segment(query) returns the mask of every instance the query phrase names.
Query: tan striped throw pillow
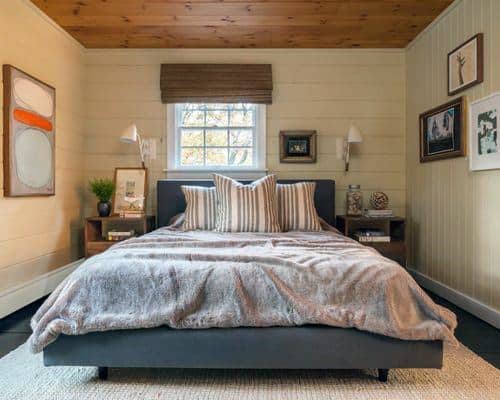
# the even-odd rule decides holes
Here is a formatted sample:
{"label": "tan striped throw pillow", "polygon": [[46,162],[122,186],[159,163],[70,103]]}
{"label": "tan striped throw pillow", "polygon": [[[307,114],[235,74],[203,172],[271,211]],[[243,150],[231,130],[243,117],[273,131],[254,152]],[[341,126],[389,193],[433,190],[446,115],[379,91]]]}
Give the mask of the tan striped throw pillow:
{"label": "tan striped throw pillow", "polygon": [[218,210],[216,230],[220,232],[279,232],[280,228],[277,217],[276,202],[276,179],[275,175],[270,175],[262,178],[248,185],[244,185],[228,177],[216,174],[213,177],[217,193]]}
{"label": "tan striped throw pillow", "polygon": [[183,230],[214,230],[216,225],[216,216],[217,212],[216,203],[216,192],[215,187],[188,186],[182,185],[181,188],[184,194],[186,201],[185,220],[183,226]]}
{"label": "tan striped throw pillow", "polygon": [[316,182],[301,182],[293,184],[277,184],[277,202],[279,223],[283,231],[320,231],[321,227],[314,202],[314,195],[316,186]]}

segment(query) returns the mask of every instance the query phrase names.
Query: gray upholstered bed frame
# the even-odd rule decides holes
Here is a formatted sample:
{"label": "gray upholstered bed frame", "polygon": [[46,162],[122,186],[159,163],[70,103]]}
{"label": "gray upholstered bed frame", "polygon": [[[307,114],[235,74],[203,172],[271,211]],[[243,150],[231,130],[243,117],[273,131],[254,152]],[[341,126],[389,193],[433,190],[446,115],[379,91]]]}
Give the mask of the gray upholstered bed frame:
{"label": "gray upholstered bed frame", "polygon": [[[353,329],[318,326],[213,329],[191,330],[175,330],[165,326],[151,329],[123,330],[90,333],[77,336],[62,335],[44,350],[44,365],[49,366],[97,366],[101,380],[108,377],[108,368],[138,367],[183,368],[282,369],[378,369],[378,379],[385,382],[390,368],[442,368],[443,347],[441,341],[406,341],[382,336]],[[182,184],[210,186],[211,181],[161,180],[157,184],[158,212],[157,220],[159,227],[167,225],[171,217],[184,210],[185,204],[180,188]],[[317,180],[315,202],[319,215],[330,224],[334,224],[334,180]],[[286,183],[295,181],[280,181]]]}
{"label": "gray upholstered bed frame", "polygon": [[[157,183],[157,223],[158,227],[167,225],[172,217],[184,211],[186,206],[184,196],[181,190],[181,185],[213,186],[213,180],[159,180]],[[315,199],[315,205],[320,217],[333,226],[335,223],[335,182],[332,180],[310,180],[306,179],[300,180],[289,180],[278,180],[278,183],[292,183],[308,181],[316,182]],[[252,181],[241,180],[241,183],[247,184]]]}

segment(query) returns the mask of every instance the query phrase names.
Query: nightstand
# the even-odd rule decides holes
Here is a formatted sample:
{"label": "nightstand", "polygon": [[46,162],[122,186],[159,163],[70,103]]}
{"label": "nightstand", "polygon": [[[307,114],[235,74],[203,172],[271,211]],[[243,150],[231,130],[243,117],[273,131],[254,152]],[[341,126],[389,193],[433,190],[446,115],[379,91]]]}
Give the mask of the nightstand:
{"label": "nightstand", "polygon": [[337,216],[337,229],[346,236],[354,239],[354,234],[357,230],[364,229],[377,229],[381,230],[387,235],[391,237],[391,242],[372,242],[362,244],[373,247],[379,251],[382,255],[395,261],[406,268],[406,254],[405,231],[405,219],[401,217],[376,217],[354,216],[343,216]]}
{"label": "nightstand", "polygon": [[118,241],[113,241],[107,240],[107,232],[110,230],[118,230],[122,231],[129,230],[135,230],[137,236],[150,232],[155,229],[155,217],[150,215],[137,218],[123,218],[118,216],[102,217],[90,217],[85,219],[85,257],[89,257],[101,253],[117,242]]}

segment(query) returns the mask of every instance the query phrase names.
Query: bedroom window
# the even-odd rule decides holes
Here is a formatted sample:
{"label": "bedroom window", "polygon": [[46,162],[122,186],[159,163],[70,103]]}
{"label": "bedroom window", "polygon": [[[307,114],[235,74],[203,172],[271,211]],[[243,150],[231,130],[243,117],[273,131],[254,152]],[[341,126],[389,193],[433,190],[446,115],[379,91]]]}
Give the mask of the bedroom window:
{"label": "bedroom window", "polygon": [[199,171],[263,170],[265,166],[265,106],[261,105],[237,103],[231,104],[201,103],[187,103],[167,105],[168,139],[168,170]]}

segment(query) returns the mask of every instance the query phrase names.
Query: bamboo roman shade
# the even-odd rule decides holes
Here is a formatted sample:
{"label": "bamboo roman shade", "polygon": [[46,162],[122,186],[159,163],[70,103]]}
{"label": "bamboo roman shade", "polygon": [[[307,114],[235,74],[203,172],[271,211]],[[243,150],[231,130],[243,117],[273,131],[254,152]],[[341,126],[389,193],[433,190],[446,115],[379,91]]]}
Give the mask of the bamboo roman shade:
{"label": "bamboo roman shade", "polygon": [[162,64],[160,82],[162,103],[239,103],[272,104],[272,69],[270,64]]}

